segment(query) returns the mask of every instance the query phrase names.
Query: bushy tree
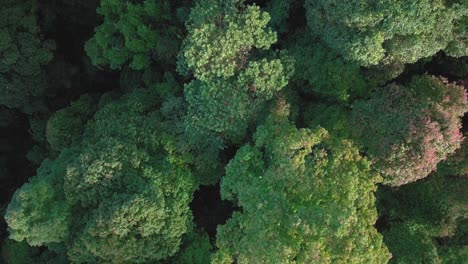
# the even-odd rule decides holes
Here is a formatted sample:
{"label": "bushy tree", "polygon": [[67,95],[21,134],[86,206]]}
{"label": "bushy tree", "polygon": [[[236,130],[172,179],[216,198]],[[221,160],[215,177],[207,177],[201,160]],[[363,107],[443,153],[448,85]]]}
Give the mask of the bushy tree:
{"label": "bushy tree", "polygon": [[170,1],[166,0],[162,1],[151,0],[137,1],[125,1],[104,0],[96,11],[105,18],[102,24],[95,29],[95,35],[86,43],[85,48],[94,65],[108,65],[112,69],[120,69],[124,64],[129,63],[130,67],[137,70],[148,68],[154,59],[161,62],[174,62],[180,45],[180,36],[179,22],[176,17],[174,4]]}
{"label": "bushy tree", "polygon": [[466,90],[441,78],[426,76],[415,77],[406,85],[391,84],[381,89],[376,89],[369,100],[361,100],[354,103],[353,108],[353,131],[358,141],[362,144],[369,155],[375,162],[375,167],[384,175],[384,183],[393,186],[398,186],[424,178],[436,169],[437,163],[446,158],[448,154],[453,153],[461,144],[463,137],[460,131],[461,125],[460,118],[467,109],[467,99]]}
{"label": "bushy tree", "polygon": [[269,19],[268,13],[262,11],[256,5],[246,5],[240,0],[221,1],[213,0],[201,0],[196,2],[186,26],[189,34],[184,41],[178,63],[178,71],[184,74],[192,72],[197,79],[187,84],[184,91],[188,106],[187,126],[189,130],[206,130],[217,133],[224,139],[239,142],[245,134],[248,126],[258,112],[273,95],[287,85],[289,78],[293,71],[293,64],[290,58],[284,53],[271,53],[267,55],[261,54],[260,50],[267,50],[276,40],[276,34],[267,27]]}
{"label": "bushy tree", "polygon": [[283,66],[281,59],[276,59],[270,60],[264,59],[257,62],[251,62],[243,72],[238,75],[236,79],[232,78],[225,80],[216,80],[208,83],[197,80],[191,82],[185,86],[185,97],[188,103],[188,111],[187,122],[190,128],[198,126],[219,133],[224,138],[237,141],[243,137],[250,122],[259,112],[265,106],[265,102],[273,97],[274,93],[278,91],[286,85],[288,80],[288,76],[291,70]]}
{"label": "bushy tree", "polygon": [[171,133],[172,122],[164,120],[157,106],[162,102],[156,89],[150,90],[138,90],[106,105],[98,111],[86,127],[82,143],[72,148],[65,148],[55,161],[46,161],[32,180],[16,192],[8,208],[6,216],[12,238],[20,241],[24,239],[33,245],[46,245],[53,248],[56,242],[66,249],[70,261],[76,263],[103,262],[142,262],[162,260],[176,253],[191,220],[191,213],[188,205],[194,192],[195,181],[189,167],[191,158],[189,154],[183,153],[176,147],[175,135]]}
{"label": "bushy tree", "polygon": [[374,193],[379,176],[370,170],[370,162],[360,156],[357,148],[349,141],[332,139],[324,129],[298,129],[288,121],[285,106],[281,104],[267,119],[265,123],[257,129],[254,145],[248,144],[240,148],[227,167],[226,176],[222,179],[221,188],[222,198],[234,201],[242,210],[235,212],[225,225],[219,226],[216,243],[219,250],[214,257],[215,263],[298,263],[386,263],[390,256],[382,242],[382,238],[372,226],[378,217],[374,204]]}
{"label": "bushy tree", "polygon": [[52,52],[55,47],[54,43],[50,41],[46,41],[41,37],[36,15],[36,0],[17,1],[13,0],[1,0],[2,8],[0,12],[0,104],[12,108],[17,108],[26,113],[31,113],[37,111],[44,111],[46,108],[43,101],[43,97],[47,87],[45,73],[42,67],[51,61],[53,54]]}
{"label": "bushy tree", "polygon": [[452,7],[456,9],[456,13],[457,19],[454,21],[451,39],[447,47],[444,51],[450,56],[457,57],[468,56],[468,39],[467,35],[468,29],[468,2],[461,0],[457,0],[453,1],[447,1],[446,3],[452,4]]}
{"label": "bushy tree", "polygon": [[66,202],[63,187],[63,178],[67,169],[67,163],[76,154],[76,150],[72,149],[65,149],[56,161],[45,160],[37,172],[37,176],[30,179],[30,181],[17,190],[8,206],[5,216],[9,227],[10,239],[18,241],[24,241],[33,246],[38,246],[62,242],[69,235],[69,226],[71,205]]}
{"label": "bushy tree", "polygon": [[454,56],[466,56],[466,29],[466,11],[468,7],[464,1],[425,0],[415,1],[368,1],[348,0],[339,2],[328,0],[306,0],[305,5],[308,23],[314,34],[318,36],[331,48],[348,60],[352,60],[364,66],[375,65],[381,63],[387,64],[392,63],[412,63],[422,58],[431,56],[441,50],[446,50]]}
{"label": "bushy tree", "polygon": [[192,10],[189,19],[186,24],[189,35],[185,38],[178,63],[179,71],[186,74],[191,70],[197,79],[206,82],[218,78],[227,78],[235,75],[238,70],[244,68],[249,60],[250,54],[253,49],[259,49],[268,50],[272,44],[277,41],[276,33],[266,27],[271,17],[265,12],[261,11],[259,7],[254,5],[245,6],[242,0],[230,0],[226,1],[214,0],[198,0]]}
{"label": "bushy tree", "polygon": [[392,258],[390,263],[418,263],[441,264],[441,260],[438,255],[435,238],[431,237],[427,232],[416,225],[406,224],[401,224],[396,226],[395,226],[390,229],[383,232],[384,240],[392,254]]}
{"label": "bushy tree", "polygon": [[441,259],[444,264],[452,264],[463,263],[468,257],[468,217],[466,217],[458,222],[456,233],[451,237],[447,240],[445,237],[441,246],[438,251]]}

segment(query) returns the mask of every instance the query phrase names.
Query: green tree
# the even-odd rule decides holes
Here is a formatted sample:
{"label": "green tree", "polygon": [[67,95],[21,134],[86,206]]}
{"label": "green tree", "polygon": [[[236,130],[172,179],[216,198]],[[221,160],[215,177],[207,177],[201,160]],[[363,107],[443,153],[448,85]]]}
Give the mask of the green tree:
{"label": "green tree", "polygon": [[118,261],[124,263],[144,262],[162,260],[175,254],[179,248],[183,235],[187,230],[192,217],[189,206],[195,186],[195,180],[190,169],[191,156],[187,153],[182,153],[177,147],[175,136],[172,132],[173,122],[163,118],[157,106],[162,103],[157,89],[145,90],[140,89],[103,106],[86,126],[82,142],[73,148],[65,148],[55,161],[46,161],[32,180],[17,191],[7,210],[6,217],[12,239],[20,241],[24,239],[31,245],[45,245],[55,249],[57,243],[66,249],[70,261],[75,263],[106,262]]}
{"label": "green tree", "polygon": [[384,240],[392,254],[392,258],[390,263],[406,264],[407,263],[415,263],[442,264],[438,254],[435,239],[428,234],[425,230],[414,224],[402,224],[394,226],[390,229],[383,232]]}
{"label": "green tree", "polygon": [[209,239],[208,235],[204,232],[194,230],[187,233],[184,239],[183,243],[179,252],[174,258],[169,261],[169,263],[178,264],[184,264],[188,263],[193,264],[208,264],[211,260],[211,256],[212,246]]}
{"label": "green tree", "polygon": [[189,19],[186,24],[188,35],[184,40],[178,63],[179,72],[186,74],[192,71],[195,77],[200,80],[206,82],[218,78],[228,78],[234,76],[235,73],[246,66],[253,49],[259,49],[268,50],[271,45],[277,41],[276,35],[272,30],[267,27],[270,17],[266,12],[261,11],[259,7],[254,5],[245,6],[242,0],[230,0],[226,1],[214,0],[198,0],[192,10]]}
{"label": "green tree", "polygon": [[174,4],[167,0],[161,1],[152,0],[136,1],[126,1],[102,0],[97,12],[104,17],[103,24],[99,25],[95,30],[95,35],[86,43],[85,48],[94,65],[109,65],[111,69],[120,69],[124,64],[129,63],[130,67],[137,70],[141,70],[149,67],[152,61],[155,60],[166,63],[170,62],[174,62],[180,45],[180,36],[179,22],[176,17],[176,12]]}
{"label": "green tree", "polygon": [[369,1],[348,0],[339,2],[328,0],[306,0],[305,4],[308,25],[315,35],[319,36],[327,45],[345,58],[356,62],[363,66],[375,65],[381,63],[387,64],[396,63],[412,63],[422,58],[431,56],[441,50],[447,50],[452,56],[466,56],[466,30],[466,11],[468,7],[465,2],[437,0],[403,1],[389,1],[385,0]]}
{"label": "green tree", "polygon": [[266,102],[272,98],[274,94],[286,86],[293,71],[293,63],[290,57],[283,52],[264,54],[259,50],[267,50],[276,40],[276,34],[267,27],[269,19],[268,13],[262,11],[255,5],[245,5],[243,1],[237,0],[228,1],[206,0],[201,0],[196,2],[187,22],[187,29],[189,34],[184,41],[178,63],[179,72],[185,74],[192,72],[197,79],[185,85],[184,93],[188,103],[187,126],[189,130],[205,130],[216,133],[222,138],[238,142],[245,136],[246,130],[260,110],[264,108]]}
{"label": "green tree", "polygon": [[456,9],[456,14],[458,19],[454,21],[451,41],[447,47],[444,51],[450,56],[457,57],[468,56],[468,39],[467,35],[468,29],[468,2],[461,0],[456,0],[452,1],[447,1],[447,3],[453,3],[452,7]]}
{"label": "green tree", "polygon": [[52,41],[44,40],[40,33],[36,15],[37,5],[36,0],[26,0],[22,1],[8,0],[1,0],[2,8],[0,12],[0,104],[12,108],[17,108],[26,113],[46,110],[43,100],[47,86],[46,77],[43,67],[51,61],[55,45]]}
{"label": "green tree", "polygon": [[30,179],[30,181],[17,190],[8,206],[5,218],[9,227],[10,239],[18,241],[26,240],[27,243],[33,246],[39,246],[47,244],[58,243],[62,242],[69,234],[69,226],[71,205],[65,201],[65,195],[62,187],[63,183],[63,178],[67,169],[66,164],[76,154],[76,150],[72,149],[65,149],[59,157],[55,161],[45,160],[37,172],[37,176]]}
{"label": "green tree", "polygon": [[458,224],[456,233],[449,239],[444,239],[443,245],[439,249],[439,255],[442,260],[444,264],[452,264],[463,263],[468,257],[468,217],[465,216]]}
{"label": "green tree", "polygon": [[398,186],[424,178],[436,169],[437,163],[447,158],[448,154],[453,153],[461,144],[463,137],[460,131],[461,125],[460,118],[467,109],[467,98],[466,91],[461,87],[440,78],[428,76],[415,77],[406,85],[391,84],[381,89],[376,89],[369,100],[360,100],[353,103],[352,122],[354,135],[375,162],[375,168],[379,170],[384,178],[384,183],[393,186]]}
{"label": "green tree", "polygon": [[235,212],[225,225],[219,226],[216,243],[219,250],[214,257],[214,263],[229,263],[233,260],[242,263],[386,263],[390,257],[380,235],[373,226],[377,218],[377,214],[374,204],[374,193],[379,176],[370,170],[370,162],[359,155],[358,150],[351,142],[344,140],[333,140],[324,129],[298,129],[288,121],[286,105],[281,104],[256,131],[254,145],[247,144],[240,148],[226,170],[226,176],[222,179],[221,190],[222,197],[236,203],[243,210]]}
{"label": "green tree", "polygon": [[187,123],[190,128],[198,126],[220,134],[224,138],[236,141],[242,139],[250,123],[261,110],[265,106],[265,102],[271,99],[275,93],[285,87],[288,82],[288,78],[293,71],[284,67],[281,59],[271,59],[273,60],[262,59],[262,60],[249,63],[246,69],[238,75],[236,79],[232,78],[225,80],[216,80],[208,83],[197,80],[191,82],[185,86],[185,97],[188,103],[188,110]]}

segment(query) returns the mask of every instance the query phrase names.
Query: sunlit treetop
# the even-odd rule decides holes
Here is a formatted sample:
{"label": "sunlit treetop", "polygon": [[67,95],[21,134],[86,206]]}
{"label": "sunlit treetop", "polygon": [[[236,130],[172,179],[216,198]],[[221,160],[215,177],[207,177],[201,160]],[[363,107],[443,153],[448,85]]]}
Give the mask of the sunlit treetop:
{"label": "sunlit treetop", "polygon": [[208,81],[217,78],[227,78],[232,76],[240,69],[246,67],[251,51],[255,49],[259,49],[268,50],[273,43],[277,40],[276,35],[272,30],[267,27],[270,16],[256,5],[244,5],[243,1],[239,0],[219,1],[221,0],[198,0],[192,10],[189,19],[186,23],[186,27],[188,31],[188,35],[184,41],[182,49],[179,56],[178,69],[180,73],[187,74],[192,72],[197,79],[204,81]]}
{"label": "sunlit treetop", "polygon": [[276,34],[267,27],[270,15],[254,5],[245,5],[243,1],[230,1],[200,0],[195,3],[186,25],[188,33],[179,56],[178,71],[183,74],[193,73],[196,79],[185,85],[184,94],[188,104],[187,124],[188,130],[206,130],[217,134],[223,139],[233,142],[239,142],[245,137],[247,128],[266,106],[266,102],[286,86],[294,70],[294,64],[292,58],[285,52],[267,51],[276,40]]}
{"label": "sunlit treetop", "polygon": [[197,80],[193,81],[185,86],[185,97],[189,105],[187,120],[189,126],[196,125],[219,134],[224,138],[236,141],[235,139],[242,139],[247,128],[256,116],[260,114],[266,102],[287,85],[289,78],[293,72],[292,65],[287,57],[281,55],[279,58],[265,59],[249,62],[245,69],[235,77],[224,80],[216,80],[208,83]]}
{"label": "sunlit treetop", "polygon": [[221,193],[223,198],[232,201],[243,210],[235,212],[225,225],[218,227],[217,242],[218,251],[213,259],[215,263],[229,263],[233,261],[240,263],[386,263],[390,257],[382,239],[373,226],[378,216],[374,204],[374,193],[379,176],[370,170],[370,162],[360,156],[357,147],[350,142],[332,139],[324,129],[297,129],[287,118],[287,111],[284,104],[270,115],[264,124],[257,129],[254,145],[247,144],[240,148],[227,167],[226,174],[221,183]]}

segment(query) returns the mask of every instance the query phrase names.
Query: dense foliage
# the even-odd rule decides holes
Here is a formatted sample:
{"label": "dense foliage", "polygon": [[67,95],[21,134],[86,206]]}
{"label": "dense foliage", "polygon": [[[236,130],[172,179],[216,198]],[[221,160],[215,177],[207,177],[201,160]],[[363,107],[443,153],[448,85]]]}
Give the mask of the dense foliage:
{"label": "dense foliage", "polygon": [[88,0],[0,0],[0,209],[0,263],[14,264],[119,263],[229,264],[234,263],[411,263],[458,264],[468,262],[468,141],[467,96],[468,74],[468,2],[464,0],[371,1],[297,0]]}
{"label": "dense foliage", "polygon": [[437,163],[447,158],[447,154],[451,154],[460,147],[463,137],[460,131],[461,126],[460,118],[467,109],[467,93],[463,88],[434,77],[423,76],[413,78],[406,86],[391,84],[375,91],[370,99],[356,101],[353,106],[353,122],[356,136],[365,148],[370,157],[376,160],[375,166],[384,176],[386,184],[397,186],[423,178],[436,169]]}
{"label": "dense foliage", "polygon": [[2,0],[2,9],[0,15],[0,104],[12,108],[16,108],[28,113],[45,110],[43,98],[47,89],[46,76],[44,70],[41,66],[45,65],[52,59],[53,55],[54,43],[51,41],[47,41],[42,38],[36,15],[37,3],[33,0],[26,1]]}
{"label": "dense foliage", "polygon": [[218,227],[217,245],[219,248],[218,259],[233,259],[241,263],[307,263],[311,262],[324,263],[385,263],[389,256],[380,236],[372,225],[375,221],[377,214],[374,204],[375,183],[379,181],[379,176],[370,170],[370,162],[360,156],[356,147],[349,141],[332,139],[324,129],[298,129],[287,120],[287,112],[282,105],[277,111],[269,116],[264,124],[257,129],[254,146],[249,144],[241,147],[226,169],[226,175],[221,184],[221,193],[224,198],[231,200],[242,208],[242,212],[235,212],[232,217],[225,225]]}
{"label": "dense foliage", "polygon": [[136,3],[107,0],[102,0],[100,6],[97,10],[98,14],[104,16],[104,23],[95,28],[96,33],[87,43],[85,47],[88,54],[92,61],[96,65],[107,65],[113,69],[118,69],[127,63],[134,69],[140,70],[148,67],[154,59],[165,61],[169,60],[177,54],[180,40],[178,22],[176,17],[174,8],[169,0],[161,1],[152,0],[136,1]]}
{"label": "dense foliage", "polygon": [[55,161],[47,160],[40,167],[35,177],[16,192],[7,210],[5,217],[10,228],[11,239],[25,240],[32,245],[52,245],[59,243],[65,246],[70,260],[76,263],[84,263],[90,260],[99,261],[110,261],[114,259],[139,262],[162,259],[175,254],[191,219],[191,214],[188,207],[194,187],[194,179],[188,166],[189,161],[187,156],[175,149],[173,136],[163,131],[168,129],[158,110],[151,110],[159,101],[156,91],[139,90],[106,105],[97,112],[93,120],[87,125],[82,143],[75,147],[64,149]]}
{"label": "dense foliage", "polygon": [[465,1],[422,0],[418,1],[388,1],[382,0],[370,1],[347,0],[338,2],[329,0],[306,0],[305,5],[308,23],[314,34],[318,36],[333,49],[340,53],[346,59],[355,61],[364,66],[374,65],[381,63],[387,64],[394,63],[412,63],[422,58],[431,56],[441,50],[446,50],[447,54],[458,57],[467,55],[465,30],[468,6]]}

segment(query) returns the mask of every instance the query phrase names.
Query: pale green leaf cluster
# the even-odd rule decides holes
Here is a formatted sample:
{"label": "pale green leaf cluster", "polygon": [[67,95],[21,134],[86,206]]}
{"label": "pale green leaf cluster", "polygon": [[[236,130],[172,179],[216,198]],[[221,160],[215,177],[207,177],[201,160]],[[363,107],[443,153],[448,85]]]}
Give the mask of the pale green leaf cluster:
{"label": "pale green leaf cluster", "polygon": [[28,244],[35,246],[62,242],[69,234],[68,224],[71,219],[71,205],[65,201],[65,195],[62,187],[63,183],[63,178],[66,172],[66,165],[76,154],[76,150],[72,149],[65,149],[62,153],[59,158],[53,161],[49,160],[45,160],[37,172],[38,176],[34,177],[27,183],[17,190],[8,206],[5,218],[9,227],[10,238],[17,241],[21,241],[25,240]]}
{"label": "pale green leaf cluster", "polygon": [[[239,9],[235,7],[236,2],[243,2],[241,1],[228,1],[224,4],[216,0],[200,0],[192,10],[191,14],[186,26],[189,34],[184,41],[179,60],[179,71],[183,72],[187,69],[193,72],[194,76],[198,79],[204,81],[208,81],[218,78],[228,78],[234,75],[240,69],[244,68],[249,60],[250,53],[252,49],[259,49],[268,50],[272,44],[276,42],[276,34],[270,29],[266,27],[270,18],[268,13],[261,11],[259,7],[254,5],[250,5]],[[208,5],[214,5],[207,10],[203,8]],[[231,4],[230,8],[224,8],[226,4]]]}
{"label": "pale green leaf cluster", "polygon": [[207,82],[196,80],[191,82],[185,86],[185,96],[189,106],[187,120],[189,126],[195,125],[220,134],[224,138],[236,141],[242,139],[250,123],[260,112],[265,107],[265,102],[273,98],[273,95],[287,85],[289,77],[293,71],[292,66],[287,57],[281,58],[264,59],[250,62],[245,69],[236,76],[228,79],[220,79]]}

